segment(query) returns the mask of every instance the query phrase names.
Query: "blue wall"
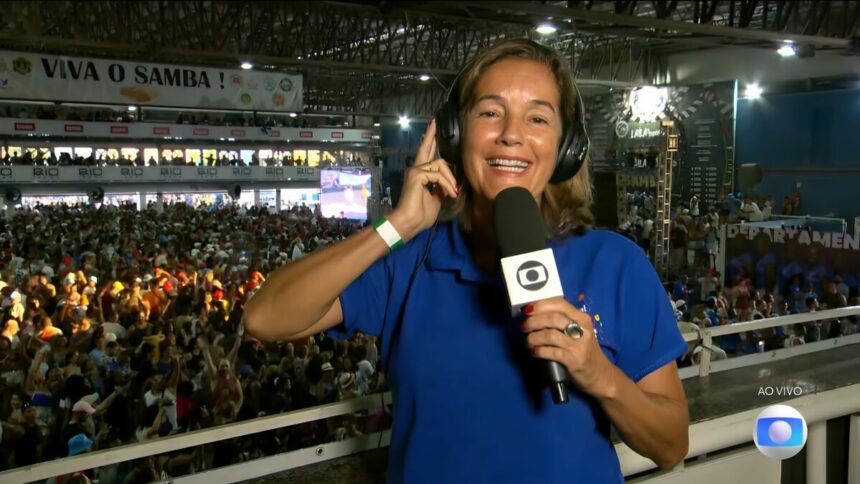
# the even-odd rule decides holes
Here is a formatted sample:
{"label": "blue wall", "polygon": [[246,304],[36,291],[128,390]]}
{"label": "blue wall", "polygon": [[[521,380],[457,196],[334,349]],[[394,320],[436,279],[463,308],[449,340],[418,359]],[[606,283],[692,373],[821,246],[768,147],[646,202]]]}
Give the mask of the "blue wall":
{"label": "blue wall", "polygon": [[764,96],[758,100],[738,99],[736,134],[736,161],[739,165],[743,163],[758,163],[764,170],[764,179],[753,194],[763,196],[772,195],[775,199],[775,213],[781,213],[783,197],[794,192],[797,183],[801,183],[801,213],[818,216],[831,215],[847,219],[852,226],[854,216],[860,215],[860,90],[845,90]]}

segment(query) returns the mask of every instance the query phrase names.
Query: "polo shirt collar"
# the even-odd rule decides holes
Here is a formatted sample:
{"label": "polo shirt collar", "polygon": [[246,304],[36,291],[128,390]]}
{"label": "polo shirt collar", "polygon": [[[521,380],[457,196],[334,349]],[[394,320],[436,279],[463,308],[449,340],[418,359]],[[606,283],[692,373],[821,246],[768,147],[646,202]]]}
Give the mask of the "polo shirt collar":
{"label": "polo shirt collar", "polygon": [[457,271],[464,280],[475,282],[488,283],[497,282],[500,276],[495,277],[487,274],[476,265],[472,257],[458,221],[456,219],[448,222],[440,223],[437,233],[433,240],[427,259],[427,266],[430,270]]}

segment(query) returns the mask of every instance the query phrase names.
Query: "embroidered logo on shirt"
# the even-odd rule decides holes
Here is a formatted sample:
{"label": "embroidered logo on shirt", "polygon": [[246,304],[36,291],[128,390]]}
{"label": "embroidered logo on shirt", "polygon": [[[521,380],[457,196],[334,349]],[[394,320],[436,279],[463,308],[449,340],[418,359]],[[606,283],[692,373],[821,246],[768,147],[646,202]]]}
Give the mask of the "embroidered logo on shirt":
{"label": "embroidered logo on shirt", "polygon": [[599,343],[604,341],[602,332],[603,324],[599,313],[592,311],[595,310],[592,299],[583,293],[580,293],[577,298],[577,302],[573,305],[581,311],[591,316],[592,323],[594,330],[595,336],[598,340]]}

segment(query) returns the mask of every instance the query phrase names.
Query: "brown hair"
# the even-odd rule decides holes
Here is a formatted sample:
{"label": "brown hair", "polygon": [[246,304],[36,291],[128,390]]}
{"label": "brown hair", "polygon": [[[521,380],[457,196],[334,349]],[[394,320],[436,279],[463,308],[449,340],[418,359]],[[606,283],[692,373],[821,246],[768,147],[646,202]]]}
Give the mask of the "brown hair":
{"label": "brown hair", "polygon": [[[533,60],[548,67],[555,76],[560,94],[563,133],[570,129],[571,123],[579,123],[576,113],[578,99],[573,77],[564,60],[555,50],[525,38],[502,41],[478,53],[464,69],[455,88],[460,102],[460,127],[464,126],[465,115],[474,106],[476,85],[487,68],[505,59],[514,58]],[[589,173],[588,160],[586,160],[576,175],[569,180],[556,184],[548,184],[541,195],[541,209],[550,237],[558,238],[571,234],[581,234],[594,223],[590,207],[592,200],[592,189]],[[456,174],[462,187],[461,194],[455,201],[447,202],[443,209],[442,219],[448,220],[458,217],[466,230],[470,230],[473,198],[472,189],[468,183],[463,183],[465,175],[463,168],[459,165]]]}

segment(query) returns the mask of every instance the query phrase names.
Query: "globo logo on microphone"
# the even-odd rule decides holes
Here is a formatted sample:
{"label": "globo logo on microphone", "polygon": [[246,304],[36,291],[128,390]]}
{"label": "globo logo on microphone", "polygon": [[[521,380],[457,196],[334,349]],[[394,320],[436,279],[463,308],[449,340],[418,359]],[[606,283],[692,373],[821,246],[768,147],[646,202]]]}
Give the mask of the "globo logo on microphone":
{"label": "globo logo on microphone", "polygon": [[505,257],[500,260],[513,316],[518,315],[522,307],[533,302],[564,295],[554,256],[551,249],[543,249],[513,256]]}
{"label": "globo logo on microphone", "polygon": [[517,281],[522,288],[532,291],[540,289],[546,285],[548,279],[546,267],[538,261],[533,260],[522,263],[517,271]]}

